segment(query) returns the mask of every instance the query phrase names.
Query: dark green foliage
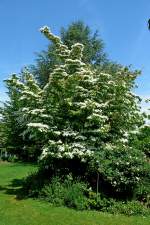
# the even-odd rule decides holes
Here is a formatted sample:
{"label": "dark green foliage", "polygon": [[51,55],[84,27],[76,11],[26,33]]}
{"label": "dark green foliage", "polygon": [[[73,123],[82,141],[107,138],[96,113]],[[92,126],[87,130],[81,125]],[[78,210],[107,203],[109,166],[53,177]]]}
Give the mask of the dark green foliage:
{"label": "dark green foliage", "polygon": [[[135,191],[136,199],[140,201],[141,202],[143,202],[146,206],[150,208],[150,175],[149,170],[150,170],[148,167],[147,169],[147,176],[143,177],[142,181],[140,183]],[[149,163],[148,166],[149,167],[150,167]]]}
{"label": "dark green foliage", "polygon": [[41,190],[48,181],[46,174],[42,173],[44,172],[40,170],[39,171],[32,173],[25,178],[23,182],[22,188],[22,192],[23,196],[34,197],[38,197]]}
{"label": "dark green foliage", "polygon": [[47,185],[45,185],[42,189],[39,194],[41,198],[49,202],[54,205],[59,206],[60,206],[64,205],[64,201],[65,189],[64,185],[62,185],[59,178],[58,177],[54,177],[51,181],[51,183]]}
{"label": "dark green foliage", "polygon": [[[73,179],[78,179],[78,178],[83,181],[86,181],[87,177],[85,177],[86,171],[88,172],[86,168],[87,168],[87,165],[85,163],[81,163],[79,160],[79,159],[70,160],[68,159],[64,160],[56,159],[52,158],[51,160],[44,162],[40,163],[40,168],[38,172],[31,174],[24,180],[23,187],[24,192],[26,196],[34,197],[38,197],[40,195],[39,194],[45,185],[48,185],[48,187],[51,183],[51,181],[55,181],[55,177],[59,179],[60,182],[60,180],[64,180],[67,178],[65,177],[70,177],[69,174],[72,174]],[[47,165],[48,163],[49,165],[48,167]]]}
{"label": "dark green foliage", "polygon": [[113,198],[109,198],[104,195],[100,193],[97,193],[90,188],[86,183],[78,179],[73,179],[72,175],[61,177],[56,176],[49,179],[42,179],[43,174],[38,173],[30,175],[26,180],[26,188],[32,188],[32,191],[27,193],[29,197],[37,197],[40,199],[47,201],[53,205],[58,206],[65,206],[79,210],[91,209],[92,210],[98,210],[103,212],[107,212],[115,214],[124,214],[129,216],[134,215],[139,215],[146,216],[150,215],[150,211],[147,206],[142,203],[144,202],[134,201],[135,200],[129,201],[117,201]]}
{"label": "dark green foliage", "polygon": [[71,159],[59,159],[51,157],[49,157],[41,161],[40,162],[40,168],[47,177],[47,174],[53,176],[57,176],[61,177],[66,176],[71,173],[75,179],[76,176],[77,177],[79,177],[85,180],[85,178],[87,175],[88,171],[87,167],[88,167],[87,163],[83,162],[77,158]]}
{"label": "dark green foliage", "polygon": [[85,194],[87,191],[87,185],[84,184],[84,183],[77,181],[73,181],[73,180],[71,176],[67,176],[63,181],[60,178],[56,177],[52,178],[51,183],[47,185],[44,186],[40,193],[40,196],[48,201],[54,205],[61,206],[63,205],[68,206],[68,207],[77,209],[82,210],[87,208],[87,199],[85,195]]}
{"label": "dark green foliage", "polygon": [[149,125],[145,125],[140,131],[140,133],[136,136],[138,136],[138,140],[137,144],[139,148],[143,151],[148,158],[150,158],[150,127]]}
{"label": "dark green foliage", "polygon": [[107,211],[107,208],[111,207],[115,202],[115,200],[111,198],[107,198],[103,195],[100,193],[93,192],[92,190],[89,190],[88,195],[88,205],[89,209],[92,209],[102,211]]}
{"label": "dark green foliage", "polygon": [[150,128],[148,124],[145,124],[140,130],[138,134],[137,134],[135,139],[133,140],[132,141],[132,145],[136,146],[134,147],[140,150],[139,151],[143,152],[145,161],[145,166],[143,167],[142,174],[142,178],[136,190],[135,191],[136,199],[137,199],[142,202],[149,207],[150,207]]}
{"label": "dark green foliage", "polygon": [[[34,94],[35,93],[37,92],[36,88],[32,82],[32,80],[30,80],[25,79],[25,75],[29,79],[29,73],[25,70],[18,76],[17,76],[13,73],[12,78],[5,81],[8,91],[8,95],[9,99],[2,105],[4,106],[0,108],[0,113],[2,117],[1,119],[0,132],[1,141],[1,145],[0,147],[4,150],[6,150],[8,154],[17,156],[17,158],[23,161],[37,161],[38,158],[41,153],[41,142],[39,145],[39,141],[36,140],[36,142],[30,139],[29,136],[28,132],[25,132],[27,122],[29,122],[29,118],[24,116],[23,114],[23,110],[27,103],[28,102],[31,104],[27,104],[30,110],[32,106],[36,107],[35,102],[34,100],[30,99],[27,98],[22,101],[23,100],[20,100],[22,94],[24,90],[24,86],[26,83],[26,88],[27,94],[32,89]],[[42,139],[41,135],[39,138]],[[39,101],[37,104],[39,105]]]}
{"label": "dark green foliage", "polygon": [[[1,139],[0,144],[0,150],[1,152],[5,150],[4,148],[6,139],[5,134],[5,126],[3,122],[2,123],[2,119],[0,119],[0,141]],[[3,111],[1,107],[0,109],[0,117],[2,112]]]}
{"label": "dark green foliage", "polygon": [[97,154],[96,153],[94,158],[90,163],[90,170],[96,171],[96,167],[100,176],[100,180],[101,184],[100,187],[105,193],[106,194],[114,196],[112,197],[122,198],[126,199],[127,198],[133,198],[135,193],[135,190],[140,184],[144,178],[144,177],[148,177],[149,171],[149,165],[146,161],[142,152],[137,149],[132,148],[131,152],[130,147],[118,145],[118,147],[113,147],[113,145],[111,145],[104,149],[100,149],[100,150]]}
{"label": "dark green foliage", "polygon": [[88,64],[100,65],[106,63],[107,61],[106,55],[104,52],[104,45],[103,41],[99,38],[98,31],[96,31],[93,35],[89,26],[85,25],[82,21],[77,21],[79,22],[75,22],[69,25],[67,29],[63,28],[61,30],[61,35],[60,35],[63,42],[65,44],[66,44],[70,49],[72,45],[76,43],[82,43],[84,46],[83,58],[83,62],[87,63]]}
{"label": "dark green foliage", "polygon": [[11,83],[8,79],[6,82],[7,89],[8,87],[8,94],[9,100],[4,103],[0,110],[0,114],[2,115],[1,123],[3,128],[1,134],[2,132],[3,138],[2,137],[3,142],[2,144],[3,149],[7,149],[8,153],[12,154],[19,155],[20,152],[24,145],[23,143],[23,139],[20,135],[22,131],[22,126],[21,128],[18,119],[18,113],[20,105],[19,102],[19,93],[16,92],[15,87],[13,87],[12,88]]}
{"label": "dark green foliage", "polygon": [[144,216],[149,216],[150,214],[150,209],[149,209],[139,202],[137,201],[129,201],[127,202],[115,202],[112,206],[108,207],[106,211],[113,214],[123,214],[129,216],[135,216],[139,215]]}

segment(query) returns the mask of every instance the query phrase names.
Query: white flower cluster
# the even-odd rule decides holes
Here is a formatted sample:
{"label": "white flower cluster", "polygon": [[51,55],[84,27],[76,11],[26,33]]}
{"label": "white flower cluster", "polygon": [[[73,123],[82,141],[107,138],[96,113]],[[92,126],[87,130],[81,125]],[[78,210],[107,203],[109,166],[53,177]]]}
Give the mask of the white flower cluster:
{"label": "white flower cluster", "polygon": [[[71,159],[75,157],[81,158],[81,159],[85,160],[93,155],[93,151],[86,149],[86,147],[80,143],[63,144],[60,140],[56,142],[51,140],[50,142],[49,140],[49,146],[45,147],[44,147],[41,158],[43,159],[44,158],[51,155],[52,157],[61,158],[67,158]],[[50,151],[53,149],[55,149],[55,151]]]}
{"label": "white flower cluster", "polygon": [[45,124],[39,123],[28,123],[27,126],[32,128],[36,128],[39,130],[37,131],[43,132],[47,132],[49,130],[49,126]]}

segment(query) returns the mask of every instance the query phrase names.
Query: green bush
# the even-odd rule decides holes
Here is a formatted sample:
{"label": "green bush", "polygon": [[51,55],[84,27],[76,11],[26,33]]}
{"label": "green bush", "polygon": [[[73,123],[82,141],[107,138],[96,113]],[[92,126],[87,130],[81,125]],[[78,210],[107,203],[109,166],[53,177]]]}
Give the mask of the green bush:
{"label": "green bush", "polygon": [[61,206],[63,205],[66,206],[80,210],[86,209],[87,207],[87,203],[88,203],[86,195],[85,197],[85,193],[87,190],[87,185],[82,182],[78,181],[73,181],[72,177],[71,176],[67,176],[63,181],[58,177],[56,177],[52,178],[51,182],[43,187],[40,193],[40,196],[41,198],[46,200],[54,205]]}
{"label": "green bush", "polygon": [[150,207],[150,184],[149,180],[145,180],[145,182],[141,183],[136,191],[136,199],[137,199],[143,203],[148,207]]}
{"label": "green bush", "polygon": [[71,182],[67,180],[66,180],[65,184],[66,188],[65,197],[65,205],[69,207],[74,208],[81,210],[86,209],[88,207],[87,202],[88,204],[87,200],[87,196],[86,198],[85,194],[87,191],[87,185],[85,183],[77,181],[78,182]]}
{"label": "green bush", "polygon": [[40,192],[40,198],[41,198],[55,205],[59,206],[64,205],[64,185],[61,184],[60,179],[61,178],[55,177],[54,177],[51,182],[51,183],[48,184],[44,186]]}
{"label": "green bush", "polygon": [[115,202],[112,206],[107,208],[107,212],[114,214],[124,214],[128,216],[134,216],[139,215],[146,216],[150,215],[150,210],[144,206],[144,205],[137,201],[130,201],[126,202]]}
{"label": "green bush", "polygon": [[79,210],[83,210],[87,209],[96,210],[107,212],[115,214],[124,214],[129,216],[134,215],[140,215],[145,216],[150,215],[150,209],[148,209],[148,203],[144,204],[144,201],[140,202],[141,201],[140,196],[139,198],[141,192],[144,197],[144,193],[150,191],[145,189],[145,184],[142,189],[137,190],[136,194],[140,201],[118,201],[115,199],[106,197],[104,194],[95,192],[90,188],[89,188],[87,184],[83,182],[78,179],[74,180],[71,175],[66,176],[62,177],[54,176],[51,179],[49,173],[49,180],[46,174],[41,173],[43,171],[39,171],[30,175],[24,182],[24,192],[27,196],[32,197],[37,197],[43,200],[47,201],[53,205],[58,206],[65,206]]}
{"label": "green bush", "polygon": [[[130,148],[124,145],[120,145],[114,146],[110,144],[111,145],[106,145],[106,147],[101,149],[98,153],[94,155],[93,159],[90,163],[89,168],[89,172],[93,170],[93,174],[95,172],[96,174],[96,167],[100,177],[101,187],[104,191],[107,196],[111,196],[115,198],[126,199],[130,199],[134,198],[135,191],[142,181],[143,179],[147,178],[150,171],[150,168],[144,157],[144,155],[140,150],[132,148],[132,152]],[[107,184],[108,189],[106,189],[104,184]]]}
{"label": "green bush", "polygon": [[90,191],[88,197],[88,205],[90,209],[98,210],[102,211],[106,211],[107,208],[112,206],[114,203],[116,201],[110,198],[109,199],[103,196],[99,193],[96,193],[92,191]]}
{"label": "green bush", "polygon": [[15,155],[10,155],[7,160],[9,161],[7,162],[17,162],[18,161],[18,157]]}

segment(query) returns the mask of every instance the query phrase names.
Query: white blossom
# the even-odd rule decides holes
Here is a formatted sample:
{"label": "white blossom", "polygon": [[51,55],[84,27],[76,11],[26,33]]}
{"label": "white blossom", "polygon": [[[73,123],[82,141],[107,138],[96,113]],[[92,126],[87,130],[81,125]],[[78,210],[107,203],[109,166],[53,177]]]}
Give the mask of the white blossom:
{"label": "white blossom", "polygon": [[39,123],[28,123],[27,126],[29,127],[42,128],[49,129],[49,126],[45,124]]}

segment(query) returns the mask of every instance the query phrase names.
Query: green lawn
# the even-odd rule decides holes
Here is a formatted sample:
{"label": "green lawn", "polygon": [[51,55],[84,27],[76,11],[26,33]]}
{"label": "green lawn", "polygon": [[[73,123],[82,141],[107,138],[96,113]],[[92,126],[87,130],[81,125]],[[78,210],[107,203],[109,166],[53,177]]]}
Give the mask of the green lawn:
{"label": "green lawn", "polygon": [[27,174],[36,169],[36,167],[31,165],[15,163],[0,163],[0,225],[150,225],[150,218],[132,217],[128,217],[117,215],[116,216],[108,214],[97,212],[84,211],[82,212],[77,211],[61,207],[62,208],[51,207],[48,203],[42,202],[35,200],[30,199],[18,200],[16,198],[16,194],[21,184],[21,179],[27,175]]}

